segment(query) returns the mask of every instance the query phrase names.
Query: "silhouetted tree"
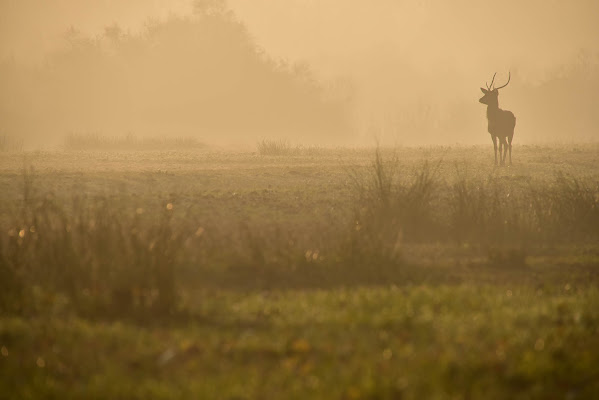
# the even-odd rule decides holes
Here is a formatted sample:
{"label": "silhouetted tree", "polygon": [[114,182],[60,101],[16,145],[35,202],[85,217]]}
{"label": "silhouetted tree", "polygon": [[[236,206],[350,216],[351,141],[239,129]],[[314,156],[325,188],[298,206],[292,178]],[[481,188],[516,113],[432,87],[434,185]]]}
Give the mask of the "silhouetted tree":
{"label": "silhouetted tree", "polygon": [[247,138],[251,140],[266,135],[299,136],[307,140],[343,134],[347,129],[345,104],[326,97],[324,89],[320,86],[307,66],[276,62],[255,44],[246,28],[221,0],[200,0],[195,2],[195,14],[191,17],[171,17],[164,21],[149,22],[142,34],[127,33],[117,25],[108,26],[100,37],[87,37],[72,28],[67,31],[63,48],[51,54],[42,68],[30,71],[30,79],[16,89],[29,93],[30,103],[20,105],[39,122],[38,128],[57,130],[62,133],[70,131],[134,132],[140,134],[196,134],[202,137],[218,134],[218,138]]}

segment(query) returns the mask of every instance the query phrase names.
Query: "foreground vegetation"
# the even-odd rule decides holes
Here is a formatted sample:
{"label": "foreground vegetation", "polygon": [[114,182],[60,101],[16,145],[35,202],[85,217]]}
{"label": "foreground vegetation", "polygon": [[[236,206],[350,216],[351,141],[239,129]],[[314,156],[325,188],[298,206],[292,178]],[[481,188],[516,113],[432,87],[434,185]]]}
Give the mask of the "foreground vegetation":
{"label": "foreground vegetation", "polygon": [[436,148],[387,150],[303,149],[263,141],[256,153],[226,153],[207,150],[164,152],[159,151],[10,153],[0,163],[0,197],[5,206],[0,216],[0,348],[0,389],[13,397],[192,398],[587,398],[599,395],[599,245],[599,165],[595,162],[596,146],[522,147],[513,168],[493,168],[489,148]]}

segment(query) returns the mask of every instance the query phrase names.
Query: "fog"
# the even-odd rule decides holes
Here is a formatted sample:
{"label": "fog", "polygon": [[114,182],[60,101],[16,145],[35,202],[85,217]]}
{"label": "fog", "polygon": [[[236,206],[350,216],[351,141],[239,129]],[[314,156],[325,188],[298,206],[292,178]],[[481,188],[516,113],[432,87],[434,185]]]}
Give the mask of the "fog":
{"label": "fog", "polygon": [[596,140],[599,114],[593,111],[599,99],[599,6],[596,1],[502,1],[380,0],[370,3],[354,0],[231,0],[226,4],[220,1],[58,0],[51,2],[0,0],[0,134],[18,136],[35,143],[58,143],[65,134],[86,134],[193,137],[209,143],[253,143],[262,138],[285,138],[298,143],[366,144],[378,140],[396,145],[490,143],[480,91],[497,71],[497,81],[503,85],[511,72],[511,83],[500,92],[499,107],[513,111],[517,118],[515,143]]}

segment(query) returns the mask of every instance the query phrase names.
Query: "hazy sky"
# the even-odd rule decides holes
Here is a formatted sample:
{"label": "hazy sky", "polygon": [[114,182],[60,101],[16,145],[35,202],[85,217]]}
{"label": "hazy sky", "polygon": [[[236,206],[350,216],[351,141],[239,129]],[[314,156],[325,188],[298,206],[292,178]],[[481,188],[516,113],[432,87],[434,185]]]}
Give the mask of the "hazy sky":
{"label": "hazy sky", "polygon": [[[499,81],[505,80],[510,70],[513,78],[512,90],[503,91],[500,102],[515,104],[512,96],[519,84],[541,83],[561,68],[575,63],[583,50],[597,59],[599,51],[599,0],[506,0],[501,2],[485,0],[379,0],[367,2],[362,0],[229,0],[228,4],[246,25],[258,45],[264,48],[269,55],[291,61],[306,61],[324,81],[344,80],[352,83],[356,96],[356,102],[364,115],[372,114],[379,118],[412,103],[445,104],[451,101],[476,102],[478,88],[497,71]],[[150,19],[164,19],[170,14],[184,15],[192,14],[192,0],[0,0],[0,58],[29,63],[42,63],[46,53],[60,47],[65,31],[71,27],[91,36],[101,34],[106,26],[116,23],[126,30],[138,33]]]}
{"label": "hazy sky", "polygon": [[[546,70],[548,66],[567,62],[582,48],[599,49],[599,2],[595,0],[507,0],[502,2],[482,0],[377,0],[369,3],[359,0],[229,0],[228,4],[247,25],[259,44],[274,56],[308,61],[316,68],[330,74],[353,73],[370,64],[378,64],[379,58],[399,59],[420,69],[436,71],[442,64],[466,71],[483,69],[518,68],[527,73]],[[100,33],[106,25],[117,23],[128,29],[139,30],[149,18],[165,18],[169,13],[184,14],[192,12],[191,0],[55,0],[47,2],[28,0],[0,0],[0,43],[2,56],[12,55],[18,59],[29,60],[39,58],[43,52],[53,48],[66,29],[72,26],[86,33]]]}
{"label": "hazy sky", "polygon": [[[374,2],[355,0],[322,1],[312,0],[234,0],[230,2],[262,44],[273,52],[290,57],[306,57],[315,63],[338,70],[343,59],[355,61],[372,56],[399,57],[420,68],[438,69],[440,63],[449,63],[460,69],[475,69],[487,66],[491,69],[506,66],[518,66],[524,69],[545,69],[547,65],[564,62],[581,48],[597,48],[599,44],[599,2],[592,0],[561,1],[557,0],[498,1],[472,0],[378,0]],[[345,65],[350,70],[355,66]]]}
{"label": "hazy sky", "polygon": [[[562,1],[558,0],[508,0],[499,2],[484,0],[380,0],[369,2],[357,0],[231,0],[231,4],[256,38],[271,54],[290,59],[304,59],[325,77],[346,76],[355,82],[361,111],[378,119],[393,115],[407,105],[422,104],[447,104],[453,101],[471,103],[475,113],[479,87],[497,71],[499,81],[506,82],[508,70],[512,72],[512,87],[502,92],[500,104],[509,109],[519,108],[520,128],[528,129],[525,111],[514,96],[522,83],[540,83],[554,75],[559,69],[576,62],[583,49],[597,58],[599,51],[599,0]],[[483,108],[479,116],[481,130],[486,129]],[[483,142],[489,139],[484,134],[476,138]],[[534,139],[543,138],[541,132]]]}
{"label": "hazy sky", "polygon": [[[472,91],[468,84],[482,85],[481,79],[489,79],[496,70],[500,73],[517,70],[521,79],[533,80],[542,79],[545,73],[573,61],[581,49],[599,51],[599,1],[593,0],[560,1],[556,0],[509,0],[500,2],[483,0],[379,0],[371,2],[356,0],[231,0],[232,4],[242,20],[246,22],[258,41],[273,54],[292,59],[305,59],[318,70],[330,75],[349,75],[376,92],[390,83],[400,91],[403,81],[401,74],[410,72],[406,82],[414,82],[414,75],[426,86],[423,95],[428,96],[430,90]],[[457,79],[458,85],[451,84],[452,79]]]}
{"label": "hazy sky", "polygon": [[[352,78],[361,91],[393,99],[405,84],[417,81],[422,85],[422,96],[431,96],[431,91],[446,90],[464,94],[496,72],[517,71],[521,80],[542,80],[546,73],[574,60],[581,49],[599,52],[599,0],[507,0],[502,2],[483,0],[378,0],[370,2],[359,0],[229,0],[228,4],[248,27],[258,44],[274,57],[308,62],[316,71],[326,77]],[[192,13],[192,0],[54,0],[50,2],[29,0],[0,0],[0,56],[11,56],[18,60],[39,61],[44,53],[58,46],[65,30],[71,26],[85,33],[100,34],[107,25],[115,23],[134,31],[140,30],[149,19],[166,17],[171,13],[182,15]]]}
{"label": "hazy sky", "polygon": [[45,53],[53,50],[62,44],[60,41],[66,31],[72,27],[86,34],[95,35],[102,33],[105,27],[116,23],[127,29],[138,32],[150,18],[165,18],[170,13],[184,14],[192,12],[191,1],[187,0],[54,0],[48,1],[26,0],[0,0],[0,57],[13,57],[17,60],[28,62],[39,62]]}

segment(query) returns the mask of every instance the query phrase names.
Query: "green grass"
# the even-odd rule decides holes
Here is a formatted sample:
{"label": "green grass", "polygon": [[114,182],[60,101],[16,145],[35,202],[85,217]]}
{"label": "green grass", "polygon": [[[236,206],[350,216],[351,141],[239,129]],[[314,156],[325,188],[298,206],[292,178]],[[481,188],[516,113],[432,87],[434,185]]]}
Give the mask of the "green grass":
{"label": "green grass", "polygon": [[202,297],[201,313],[195,318],[180,324],[152,322],[142,326],[119,322],[97,322],[72,318],[2,319],[0,334],[7,351],[0,366],[3,376],[12,377],[4,383],[4,393],[13,393],[16,397],[105,398],[455,398],[559,398],[568,395],[578,398],[594,398],[598,393],[598,348],[599,296],[596,286],[552,283],[543,290],[513,282],[509,284],[410,285],[301,291],[274,291],[243,294],[218,290]]}
{"label": "green grass", "polygon": [[265,157],[261,154],[200,150],[171,152],[143,151],[7,153],[0,162],[0,273],[0,391],[10,398],[242,398],[386,399],[593,398],[599,396],[599,254],[596,225],[599,210],[599,169],[596,145],[520,146],[514,150],[514,167],[494,168],[491,147],[448,148],[340,149]]}

